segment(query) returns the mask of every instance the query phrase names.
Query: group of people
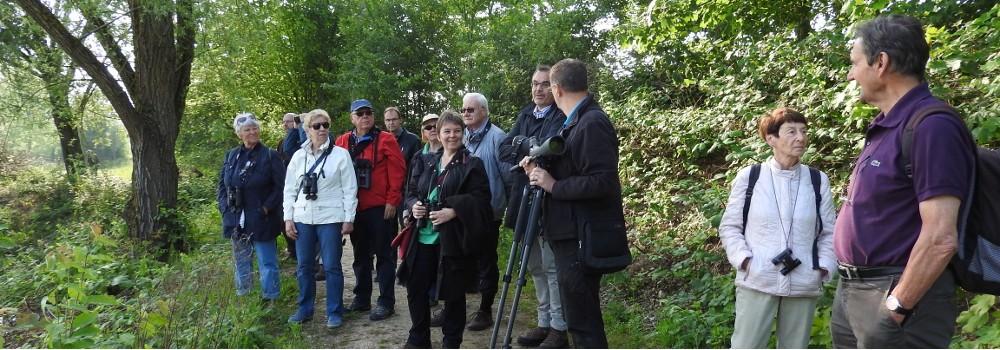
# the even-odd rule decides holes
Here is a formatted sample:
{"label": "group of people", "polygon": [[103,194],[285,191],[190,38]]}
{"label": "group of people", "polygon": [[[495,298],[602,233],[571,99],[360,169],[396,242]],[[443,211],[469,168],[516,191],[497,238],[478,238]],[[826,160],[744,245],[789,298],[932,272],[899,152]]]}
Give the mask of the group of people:
{"label": "group of people", "polygon": [[[736,270],[736,317],[732,343],[733,348],[766,348],[774,326],[778,348],[808,348],[817,301],[823,294],[822,285],[836,274],[840,276],[832,308],[831,331],[834,348],[947,348],[957,319],[955,280],[947,266],[957,248],[959,210],[968,199],[975,162],[975,144],[964,124],[946,114],[931,114],[914,129],[911,141],[903,137],[907,122],[923,108],[946,104],[931,94],[924,72],[930,53],[921,22],[911,17],[883,16],[859,26],[850,54],[851,68],[846,78],[860,86],[860,102],[877,107],[881,111],[867,126],[864,146],[856,161],[838,216],[834,209],[828,176],[800,163],[808,143],[808,121],[803,114],[788,108],[778,108],[759,119],[759,132],[774,154],[762,164],[745,168],[736,174],[719,231],[729,261]],[[912,152],[907,160],[902,154],[903,142],[912,142]]]}
{"label": "group of people", "polygon": [[[402,113],[392,106],[383,112],[386,132],[376,127],[373,105],[364,99],[354,101],[349,109],[353,129],[337,137],[330,132],[331,116],[321,108],[302,114],[288,113],[283,120],[287,134],[275,151],[260,143],[260,121],[250,113],[238,114],[232,124],[242,144],[226,153],[218,187],[219,210],[223,213],[223,236],[232,240],[238,296],[250,293],[253,285],[252,256],[256,253],[263,299],[271,302],[279,295],[276,238],[283,231],[291,257],[297,259],[298,308],[287,322],[302,323],[313,319],[317,278],[327,282],[327,328],[341,327],[345,312],[367,312],[373,322],[395,314],[394,282],[405,285],[412,326],[403,347],[430,348],[430,328],[442,327],[444,348],[460,347],[465,329],[483,331],[494,325],[493,304],[499,288],[498,247],[501,224],[513,228],[524,186],[536,186],[546,192],[545,217],[534,224],[543,231],[533,246],[529,268],[537,286],[538,324],[517,339],[521,345],[545,348],[568,348],[570,335],[576,347],[607,348],[599,297],[600,274],[579,268],[577,222],[581,207],[596,203],[611,215],[622,216],[616,133],[610,119],[590,93],[586,63],[568,58],[550,67],[538,66],[531,77],[532,102],[523,108],[509,134],[490,121],[488,100],[481,93],[466,93],[460,110],[425,115],[421,121],[422,147],[418,138],[402,128]],[[544,139],[558,134],[566,140],[566,153],[541,165],[517,150],[512,141],[518,136],[532,136]],[[353,247],[354,301],[344,306],[344,276],[340,260],[348,237]],[[466,325],[467,292],[479,292],[482,299]],[[372,306],[373,268],[380,293]],[[443,302],[442,312],[432,316],[431,306]],[[402,242],[397,252],[392,241]],[[317,260],[323,266],[317,277]]]}

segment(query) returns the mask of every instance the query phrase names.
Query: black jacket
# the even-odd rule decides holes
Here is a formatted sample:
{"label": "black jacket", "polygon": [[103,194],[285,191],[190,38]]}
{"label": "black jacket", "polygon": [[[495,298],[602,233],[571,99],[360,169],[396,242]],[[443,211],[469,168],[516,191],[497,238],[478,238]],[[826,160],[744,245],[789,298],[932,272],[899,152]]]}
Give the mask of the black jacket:
{"label": "black jacket", "polygon": [[[524,156],[517,157],[517,150],[512,144],[514,138],[519,135],[528,136],[536,136],[542,141],[558,133],[566,119],[566,115],[554,103],[543,118],[535,118],[533,112],[537,105],[532,102],[522,108],[515,121],[514,125],[499,147],[499,153],[500,161],[517,165]],[[505,217],[505,225],[513,229],[516,223],[518,211],[524,188],[528,183],[528,179],[525,173],[519,170],[514,174]]]}
{"label": "black jacket", "polygon": [[[230,239],[239,223],[240,208],[231,208],[228,204],[228,188],[237,188],[242,197],[243,204],[242,208],[245,213],[245,222],[242,235],[235,238],[249,237],[254,241],[267,241],[276,238],[282,225],[282,193],[285,176],[285,167],[283,161],[277,152],[267,147],[261,143],[257,143],[254,148],[248,150],[241,146],[227,151],[221,171],[217,191],[218,208],[222,215],[223,236]],[[264,208],[269,212],[264,215]]]}
{"label": "black jacket", "polygon": [[603,217],[624,220],[620,181],[618,175],[618,141],[614,127],[607,115],[590,94],[580,107],[577,115],[560,133],[566,138],[567,148],[566,152],[551,164],[549,171],[556,181],[545,203],[544,212],[545,223],[544,237],[550,241],[578,238],[577,227],[580,217]]}

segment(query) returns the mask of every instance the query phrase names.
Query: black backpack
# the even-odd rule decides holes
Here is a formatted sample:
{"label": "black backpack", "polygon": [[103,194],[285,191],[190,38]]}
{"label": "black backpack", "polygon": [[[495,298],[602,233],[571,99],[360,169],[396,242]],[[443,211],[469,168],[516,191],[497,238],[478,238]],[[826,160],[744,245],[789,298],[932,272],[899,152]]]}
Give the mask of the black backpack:
{"label": "black backpack", "polygon": [[[812,258],[813,270],[820,270],[819,262],[818,241],[819,236],[823,229],[823,224],[820,209],[822,198],[820,190],[821,179],[819,170],[811,167],[808,167],[815,196],[815,203],[816,211],[817,233],[813,243],[812,252]],[[745,198],[743,210],[743,234],[745,232],[749,210],[755,185],[760,175],[761,164],[755,164],[751,166],[748,182],[748,185],[745,194]]]}
{"label": "black backpack", "polygon": [[[975,170],[971,175],[969,192],[959,214],[958,226],[958,248],[950,263],[957,285],[970,292],[1000,295],[1000,195],[1000,153],[977,146],[975,165]],[[905,126],[902,143],[902,159],[908,177],[912,179],[912,168],[911,159],[914,129],[926,117],[933,114],[943,114],[951,116],[965,125],[957,110],[947,104],[939,104],[925,107],[917,111]]]}

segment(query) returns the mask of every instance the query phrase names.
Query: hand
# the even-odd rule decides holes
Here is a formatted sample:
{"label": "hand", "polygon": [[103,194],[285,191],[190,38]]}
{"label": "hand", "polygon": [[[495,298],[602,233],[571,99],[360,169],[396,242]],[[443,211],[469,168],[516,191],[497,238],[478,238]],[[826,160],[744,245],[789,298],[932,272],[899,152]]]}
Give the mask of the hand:
{"label": "hand", "polygon": [[900,314],[895,312],[890,311],[891,316],[895,322],[896,324],[901,326],[902,324],[905,320],[906,316]]}
{"label": "hand", "polygon": [[426,208],[421,201],[417,201],[412,207],[411,214],[412,214],[414,218],[419,219],[424,218],[424,217],[427,213]]}
{"label": "hand", "polygon": [[295,228],[294,222],[291,220],[286,220],[285,223],[285,235],[294,240],[298,239],[297,238],[297,232]]}
{"label": "hand", "polygon": [[828,271],[825,269],[822,268],[820,269],[821,279],[825,278],[828,274]]}
{"label": "hand", "polygon": [[354,229],[354,227],[353,222],[343,222],[342,227],[342,235],[348,235],[352,233]]}
{"label": "hand", "polygon": [[529,184],[540,187],[547,192],[551,193],[555,181],[552,177],[546,170],[539,167],[534,167],[531,171],[527,173],[529,177]]}
{"label": "hand", "polygon": [[533,158],[529,156],[525,156],[519,163],[519,166],[524,170],[526,174],[529,174],[536,166],[534,162],[533,163]]}
{"label": "hand", "polygon": [[742,263],[740,269],[741,270],[747,270],[748,266],[749,263],[751,258],[749,257],[747,257]]}
{"label": "hand", "polygon": [[384,214],[384,218],[385,220],[394,219],[396,215],[396,207],[390,204],[386,204],[385,207]]}
{"label": "hand", "polygon": [[443,208],[443,209],[429,213],[429,217],[430,217],[434,226],[437,226],[447,222],[453,219],[457,216],[456,212],[451,208]]}

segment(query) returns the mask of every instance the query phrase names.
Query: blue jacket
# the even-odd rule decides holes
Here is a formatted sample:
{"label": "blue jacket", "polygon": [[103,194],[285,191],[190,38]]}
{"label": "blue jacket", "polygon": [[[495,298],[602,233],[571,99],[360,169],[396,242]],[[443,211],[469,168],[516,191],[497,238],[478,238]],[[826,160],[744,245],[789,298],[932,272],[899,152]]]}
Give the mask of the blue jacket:
{"label": "blue jacket", "polygon": [[[247,149],[242,146],[227,151],[220,175],[217,192],[218,208],[222,215],[223,237],[240,239],[247,237],[255,241],[264,241],[276,239],[282,224],[282,192],[285,174],[283,161],[277,152],[259,143],[251,149]],[[242,207],[229,207],[229,188],[239,192],[242,196]],[[243,228],[239,231],[241,212],[245,214]],[[267,215],[263,214],[266,207]]]}

